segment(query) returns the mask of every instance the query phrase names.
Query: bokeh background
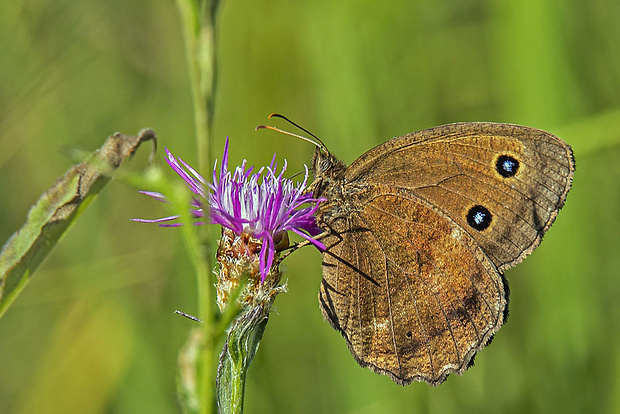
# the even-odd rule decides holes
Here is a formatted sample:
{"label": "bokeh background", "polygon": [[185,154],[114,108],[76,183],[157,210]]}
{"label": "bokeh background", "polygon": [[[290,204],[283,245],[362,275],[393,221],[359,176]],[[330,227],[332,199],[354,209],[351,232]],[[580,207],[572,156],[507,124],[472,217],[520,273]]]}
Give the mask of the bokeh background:
{"label": "bokeh background", "polygon": [[[616,0],[477,0],[313,1],[225,0],[220,14],[219,81],[215,119],[216,154],[220,157],[226,135],[231,138],[231,161],[265,165],[276,151],[279,159],[287,158],[292,173],[311,161],[312,146],[268,131],[253,131],[272,112],[283,112],[322,138],[333,152],[349,162],[373,146],[392,137],[443,123],[480,120],[519,123],[545,129],[564,138],[574,149],[578,169],[566,205],[541,246],[524,263],[506,273],[511,290],[510,319],[463,377],[453,376],[437,389],[418,383],[403,387],[356,365],[340,335],[323,322],[317,301],[321,257],[313,248],[305,248],[285,260],[289,293],[279,296],[260,348],[248,375],[246,413],[315,413],[620,412],[620,67],[620,3]],[[0,413],[180,413],[175,394],[176,357],[193,323],[171,313],[176,309],[196,313],[195,281],[177,230],[130,222],[131,217],[160,217],[165,211],[127,185],[116,181],[108,186],[57,247],[0,323]],[[155,129],[164,145],[191,163],[196,160],[192,108],[179,17],[173,0],[0,1],[0,239],[3,243],[23,222],[30,205],[71,165],[66,148],[94,150],[115,130],[132,135],[145,126]],[[126,167],[138,171],[146,165],[146,148]]]}

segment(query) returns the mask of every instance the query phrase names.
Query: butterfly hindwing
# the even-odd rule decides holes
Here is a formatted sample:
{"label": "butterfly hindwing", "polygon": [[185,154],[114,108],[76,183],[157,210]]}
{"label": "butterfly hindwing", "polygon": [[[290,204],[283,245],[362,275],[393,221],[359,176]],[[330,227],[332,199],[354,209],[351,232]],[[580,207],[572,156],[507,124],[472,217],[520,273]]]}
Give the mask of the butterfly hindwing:
{"label": "butterfly hindwing", "polygon": [[502,278],[472,239],[464,233],[459,241],[453,237],[458,230],[448,219],[416,200],[396,194],[385,193],[373,188],[376,194],[347,219],[338,221],[338,236],[328,239],[329,252],[324,254],[323,281],[320,292],[320,300],[324,314],[334,327],[342,332],[353,354],[360,364],[390,376],[398,383],[405,384],[415,380],[422,380],[437,385],[451,372],[463,373],[476,351],[483,347],[491,336],[501,325],[506,302]]}

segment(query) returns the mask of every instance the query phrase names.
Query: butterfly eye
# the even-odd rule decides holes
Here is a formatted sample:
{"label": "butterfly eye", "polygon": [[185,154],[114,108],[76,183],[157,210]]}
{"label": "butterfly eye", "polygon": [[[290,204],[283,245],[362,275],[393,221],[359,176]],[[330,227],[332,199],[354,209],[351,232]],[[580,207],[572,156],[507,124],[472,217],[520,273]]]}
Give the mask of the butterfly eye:
{"label": "butterfly eye", "polygon": [[487,208],[480,205],[476,205],[469,210],[467,214],[467,222],[470,226],[476,230],[480,231],[484,230],[489,227],[492,219],[492,215]]}
{"label": "butterfly eye", "polygon": [[502,155],[498,157],[496,164],[496,170],[501,176],[506,178],[515,176],[520,166],[518,160],[511,156],[507,155]]}
{"label": "butterfly eye", "polygon": [[330,158],[328,157],[321,159],[319,165],[319,170],[322,172],[328,171],[332,166],[332,163]]}

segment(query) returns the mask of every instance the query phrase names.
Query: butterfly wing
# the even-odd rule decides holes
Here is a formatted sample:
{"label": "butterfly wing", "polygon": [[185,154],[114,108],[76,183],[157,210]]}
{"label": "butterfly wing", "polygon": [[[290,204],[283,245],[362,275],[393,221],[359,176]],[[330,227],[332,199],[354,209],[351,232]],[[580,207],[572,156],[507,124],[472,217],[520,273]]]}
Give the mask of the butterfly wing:
{"label": "butterfly wing", "polygon": [[[393,190],[399,188],[435,207],[472,236],[501,271],[515,265],[532,252],[553,222],[564,203],[571,184],[575,166],[571,148],[560,138],[541,130],[517,125],[490,123],[461,123],[441,126],[395,138],[370,150],[359,158],[348,168],[345,178],[348,183],[370,185],[387,185]],[[476,211],[485,213],[479,215],[481,230],[471,225]]]}
{"label": "butterfly wing", "polygon": [[507,303],[507,287],[500,271],[520,261],[534,249],[564,203],[574,169],[570,148],[558,138],[539,130],[503,124],[476,123],[447,125],[393,139],[367,152],[347,169],[342,190],[345,202],[328,201],[329,212],[321,217],[334,234],[326,240],[327,251],[323,255],[323,278],[319,298],[325,318],[342,333],[357,361],[362,365],[388,375],[401,385],[420,379],[438,386],[450,372],[462,373],[468,366],[476,351],[484,347],[503,322]]}

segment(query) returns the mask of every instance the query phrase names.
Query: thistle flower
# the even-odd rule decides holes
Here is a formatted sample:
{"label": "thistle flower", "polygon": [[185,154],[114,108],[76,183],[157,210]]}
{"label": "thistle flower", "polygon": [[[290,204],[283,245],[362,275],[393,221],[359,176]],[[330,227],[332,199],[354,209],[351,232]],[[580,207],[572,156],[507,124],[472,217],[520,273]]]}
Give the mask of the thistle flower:
{"label": "thistle flower", "polygon": [[[167,161],[170,166],[185,182],[194,195],[190,207],[192,215],[196,220],[195,224],[204,224],[207,217],[212,224],[219,224],[237,236],[247,241],[249,237],[259,244],[252,253],[258,253],[261,282],[265,280],[273,265],[279,241],[286,237],[287,231],[292,231],[319,248],[323,249],[324,245],[313,237],[321,232],[315,221],[314,216],[321,200],[313,198],[311,194],[305,193],[309,170],[306,166],[303,182],[297,184],[283,176],[287,166],[286,159],[284,165],[278,174],[275,154],[270,166],[262,168],[253,173],[253,167],[246,168],[246,159],[232,171],[228,171],[228,148],[229,142],[227,137],[218,176],[217,159],[213,171],[213,182],[206,182],[202,176],[188,164],[166,149]],[[182,224],[174,222],[180,217],[176,215],[152,220],[134,219],[135,221],[158,224],[165,227],[174,227]],[[141,191],[159,201],[166,202],[166,196],[155,192]]]}
{"label": "thistle flower", "polygon": [[[286,160],[280,172],[273,156],[270,166],[255,171],[244,161],[232,171],[228,171],[228,140],[227,138],[219,171],[216,160],[213,170],[212,182],[208,182],[188,164],[166,149],[168,164],[184,181],[193,194],[189,207],[196,224],[212,223],[222,225],[222,231],[216,255],[219,268],[216,272],[217,304],[223,314],[238,287],[247,279],[244,289],[240,291],[235,302],[237,313],[227,332],[227,339],[220,356],[216,384],[216,400],[219,408],[228,413],[230,407],[242,407],[246,372],[256,352],[277,294],[286,291],[286,285],[280,285],[279,253],[284,246],[288,246],[288,232],[292,231],[320,249],[326,247],[314,237],[321,232],[315,221],[315,214],[322,199],[317,199],[305,191],[309,173],[306,166],[303,181],[297,184],[283,177],[287,167]],[[180,226],[178,214],[153,220],[133,219],[140,222],[155,223],[165,227]],[[161,202],[169,202],[164,195],[156,192],[141,192]]]}

